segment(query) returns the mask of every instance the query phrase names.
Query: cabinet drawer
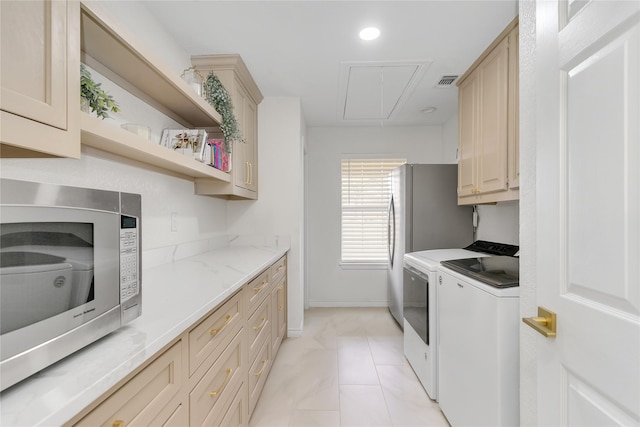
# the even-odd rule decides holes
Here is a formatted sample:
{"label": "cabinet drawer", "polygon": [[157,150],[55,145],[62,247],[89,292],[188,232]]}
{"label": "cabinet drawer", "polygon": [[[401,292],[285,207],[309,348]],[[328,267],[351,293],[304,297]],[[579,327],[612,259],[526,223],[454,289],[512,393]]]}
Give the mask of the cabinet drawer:
{"label": "cabinet drawer", "polygon": [[282,278],[286,277],[287,265],[287,259],[285,255],[274,264],[270,269],[270,276],[271,274],[270,281],[272,283],[278,283]]}
{"label": "cabinet drawer", "polygon": [[245,333],[249,344],[249,360],[253,360],[260,347],[264,340],[270,336],[272,322],[271,319],[271,298],[266,298],[255,312],[249,319],[247,323],[247,329]]}
{"label": "cabinet drawer", "polygon": [[[188,425],[188,410],[185,403],[180,403],[178,407],[164,423],[160,424],[163,427],[182,427]],[[154,422],[150,425],[157,425],[159,424]]]}
{"label": "cabinet drawer", "polygon": [[270,270],[268,269],[246,285],[247,300],[248,302],[247,306],[249,315],[251,315],[260,304],[269,292],[269,274]]}
{"label": "cabinet drawer", "polygon": [[[158,423],[158,414],[170,406],[172,399],[178,392],[183,382],[182,339],[166,351],[114,393],[80,421],[76,426],[109,426],[121,424],[127,426],[146,426]],[[178,408],[179,404],[173,407]]]}
{"label": "cabinet drawer", "polygon": [[239,292],[228,301],[216,310],[197,326],[189,332],[189,375],[191,376],[207,357],[213,353],[221,353],[242,326],[242,313],[241,309],[242,297],[242,292]]}
{"label": "cabinet drawer", "polygon": [[233,340],[190,393],[190,426],[197,426],[208,424],[211,418],[215,418],[218,414],[226,412],[228,403],[233,395],[233,391],[244,381],[242,345],[242,331],[235,336]]}
{"label": "cabinet drawer", "polygon": [[257,402],[265,382],[271,365],[271,344],[270,340],[266,340],[263,344],[255,360],[253,360],[248,373],[249,403],[249,414],[251,414]]}
{"label": "cabinet drawer", "polygon": [[287,303],[286,294],[287,290],[285,277],[283,277],[280,282],[276,283],[272,293],[271,311],[272,315],[271,321],[272,325],[272,334],[271,338],[272,342],[272,357],[275,358],[278,349],[287,332]]}
{"label": "cabinet drawer", "polygon": [[226,427],[233,427],[248,426],[247,396],[246,383],[242,383],[235,393],[235,395],[229,404],[226,404],[227,409],[226,413],[214,414],[218,416],[211,423],[209,417],[205,421],[206,425]]}

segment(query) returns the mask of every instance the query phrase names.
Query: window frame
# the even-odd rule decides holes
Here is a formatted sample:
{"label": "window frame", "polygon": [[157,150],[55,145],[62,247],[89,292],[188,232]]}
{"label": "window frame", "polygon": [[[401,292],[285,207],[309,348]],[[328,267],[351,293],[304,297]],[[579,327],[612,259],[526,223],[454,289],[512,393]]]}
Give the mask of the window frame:
{"label": "window frame", "polygon": [[[339,265],[344,269],[387,269],[388,240],[387,233],[389,201],[391,196],[389,174],[392,170],[403,164],[407,163],[405,156],[397,155],[383,155],[375,157],[356,156],[341,158],[340,171],[340,254]],[[382,191],[382,195],[369,197],[365,194],[367,189],[371,190],[371,183],[363,182],[366,177],[376,180],[384,179],[378,188]],[[361,248],[353,248],[358,245],[357,238],[351,237],[345,242],[345,233],[357,234],[358,226],[361,233],[370,233],[371,244],[360,242]],[[378,257],[358,256],[358,252],[368,247],[377,252]],[[345,230],[345,214],[352,217],[350,221],[355,224],[359,221],[354,217],[361,216],[359,225],[350,224],[349,230]],[[378,224],[366,229],[367,217],[371,218]],[[351,202],[351,206],[345,204],[345,197],[350,199],[347,203]],[[345,246],[353,247],[345,253]],[[378,238],[372,238],[376,233]]]}

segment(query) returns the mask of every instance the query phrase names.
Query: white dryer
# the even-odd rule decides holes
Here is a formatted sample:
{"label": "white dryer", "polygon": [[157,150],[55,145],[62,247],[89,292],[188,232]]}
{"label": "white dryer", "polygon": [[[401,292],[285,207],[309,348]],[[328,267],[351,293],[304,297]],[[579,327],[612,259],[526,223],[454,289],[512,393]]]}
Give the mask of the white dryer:
{"label": "white dryer", "polygon": [[437,375],[438,371],[437,350],[437,270],[442,261],[455,259],[476,258],[485,254],[465,249],[438,249],[409,253],[404,255],[403,305],[404,321],[404,353],[411,366],[431,399],[438,401],[438,388]]}

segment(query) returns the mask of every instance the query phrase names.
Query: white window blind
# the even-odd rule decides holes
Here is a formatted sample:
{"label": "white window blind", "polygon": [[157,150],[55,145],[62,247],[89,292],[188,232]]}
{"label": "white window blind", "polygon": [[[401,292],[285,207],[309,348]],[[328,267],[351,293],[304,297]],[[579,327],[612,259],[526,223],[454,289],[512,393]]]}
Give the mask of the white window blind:
{"label": "white window blind", "polygon": [[388,257],[387,236],[387,222],[390,197],[390,187],[389,172],[400,165],[405,164],[407,160],[395,159],[343,159],[341,171],[342,179],[342,226],[341,263],[365,264],[370,263],[374,264],[385,263]]}

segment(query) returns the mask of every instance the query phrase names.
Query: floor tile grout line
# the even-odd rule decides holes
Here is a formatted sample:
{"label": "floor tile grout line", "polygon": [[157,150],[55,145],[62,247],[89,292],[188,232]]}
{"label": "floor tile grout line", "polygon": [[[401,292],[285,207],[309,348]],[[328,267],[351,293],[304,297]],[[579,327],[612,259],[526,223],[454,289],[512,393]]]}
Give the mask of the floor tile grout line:
{"label": "floor tile grout line", "polygon": [[375,361],[371,344],[370,337],[371,336],[367,335],[367,342],[372,359],[374,362],[374,366],[376,370],[376,374],[378,378],[378,382],[380,389],[381,393],[385,403],[385,407],[389,421],[390,421],[390,426],[393,426],[393,421],[385,393],[380,376],[379,370],[378,369],[378,365]]}

